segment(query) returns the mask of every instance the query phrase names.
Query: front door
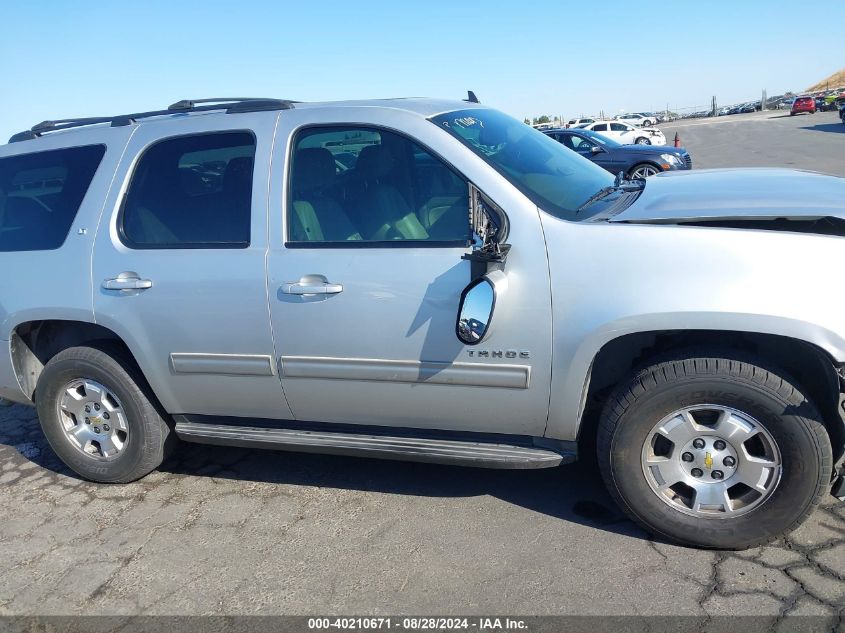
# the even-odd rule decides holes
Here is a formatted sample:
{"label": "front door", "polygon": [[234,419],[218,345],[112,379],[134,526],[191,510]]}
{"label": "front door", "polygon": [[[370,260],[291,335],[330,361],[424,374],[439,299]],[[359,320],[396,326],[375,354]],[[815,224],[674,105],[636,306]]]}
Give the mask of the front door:
{"label": "front door", "polygon": [[[286,113],[291,127],[285,132],[281,122],[273,165],[284,165],[288,146],[292,164],[284,187],[282,170],[271,175],[271,183],[282,195],[271,199],[271,231],[268,281],[271,317],[285,393],[297,420],[534,435],[543,434],[548,411],[551,330],[547,272],[540,228],[535,206],[532,225],[520,227],[521,238],[534,247],[509,259],[506,273],[512,282],[506,296],[498,297],[490,337],[476,348],[462,344],[456,337],[456,315],[462,291],[471,280],[469,262],[461,258],[469,251],[468,180],[429,149],[406,135],[362,124],[295,128],[293,118],[308,114]],[[444,135],[431,125],[434,134]]]}

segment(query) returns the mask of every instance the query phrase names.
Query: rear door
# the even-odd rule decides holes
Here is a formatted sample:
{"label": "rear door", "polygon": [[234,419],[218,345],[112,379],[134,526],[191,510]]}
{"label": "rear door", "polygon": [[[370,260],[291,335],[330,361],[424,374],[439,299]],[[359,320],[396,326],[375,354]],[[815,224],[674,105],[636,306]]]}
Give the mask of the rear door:
{"label": "rear door", "polygon": [[232,115],[221,114],[185,117],[139,125],[126,150],[107,209],[96,238],[93,266],[95,318],[98,322],[116,332],[126,341],[162,404],[170,413],[288,418],[292,417],[282,393],[273,357],[265,279],[267,179],[276,112]]}

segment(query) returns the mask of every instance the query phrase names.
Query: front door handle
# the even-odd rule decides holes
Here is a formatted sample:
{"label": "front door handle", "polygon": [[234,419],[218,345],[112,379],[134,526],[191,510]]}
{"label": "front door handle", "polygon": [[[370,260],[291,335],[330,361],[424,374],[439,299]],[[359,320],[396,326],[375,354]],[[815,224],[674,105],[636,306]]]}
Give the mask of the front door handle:
{"label": "front door handle", "polygon": [[281,292],[285,294],[300,295],[320,295],[337,294],[343,291],[343,284],[330,283],[323,275],[305,275],[297,282],[284,283],[281,287]]}
{"label": "front door handle", "polygon": [[118,277],[106,279],[102,282],[102,288],[108,290],[118,290],[123,291],[151,289],[153,282],[148,279],[141,279],[139,275],[133,271],[127,271],[119,274]]}

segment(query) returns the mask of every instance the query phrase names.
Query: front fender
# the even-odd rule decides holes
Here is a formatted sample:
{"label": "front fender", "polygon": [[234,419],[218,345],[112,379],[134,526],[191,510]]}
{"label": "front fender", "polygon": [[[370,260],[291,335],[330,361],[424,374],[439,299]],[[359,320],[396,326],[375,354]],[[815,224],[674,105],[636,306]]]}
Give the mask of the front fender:
{"label": "front fender", "polygon": [[554,384],[548,425],[546,435],[553,438],[574,440],[577,436],[590,383],[590,376],[594,360],[604,346],[612,341],[631,334],[642,334],[672,331],[692,331],[699,330],[766,334],[790,338],[814,345],[828,353],[833,358],[845,358],[845,339],[818,324],[787,318],[753,314],[701,312],[675,312],[631,316],[604,324],[587,335],[572,353],[570,363],[564,372],[559,372],[560,382]]}
{"label": "front fender", "polygon": [[839,296],[838,262],[845,240],[837,237],[770,231],[672,226],[587,224],[563,222],[541,213],[547,242],[553,304],[553,376],[547,436],[564,440],[576,439],[593,360],[604,345],[617,338],[633,333],[700,330],[769,334],[803,341],[825,351],[835,362],[845,363],[845,302]]}

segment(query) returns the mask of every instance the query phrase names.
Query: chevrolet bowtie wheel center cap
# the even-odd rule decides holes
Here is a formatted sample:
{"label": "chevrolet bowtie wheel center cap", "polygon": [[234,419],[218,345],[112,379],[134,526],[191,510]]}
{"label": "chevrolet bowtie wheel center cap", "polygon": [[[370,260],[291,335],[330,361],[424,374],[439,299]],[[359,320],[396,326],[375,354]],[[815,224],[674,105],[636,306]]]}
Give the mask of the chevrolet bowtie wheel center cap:
{"label": "chevrolet bowtie wheel center cap", "polygon": [[708,436],[704,435],[696,438],[684,446],[678,458],[682,468],[692,476],[707,481],[715,482],[729,479],[736,472],[737,458],[736,449],[725,439],[715,436]]}

